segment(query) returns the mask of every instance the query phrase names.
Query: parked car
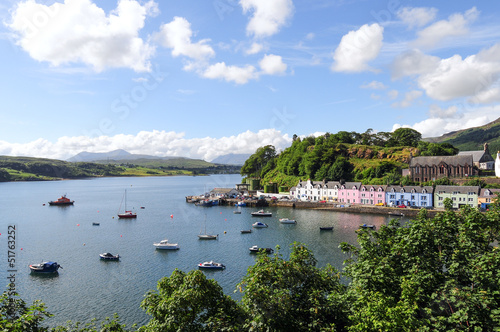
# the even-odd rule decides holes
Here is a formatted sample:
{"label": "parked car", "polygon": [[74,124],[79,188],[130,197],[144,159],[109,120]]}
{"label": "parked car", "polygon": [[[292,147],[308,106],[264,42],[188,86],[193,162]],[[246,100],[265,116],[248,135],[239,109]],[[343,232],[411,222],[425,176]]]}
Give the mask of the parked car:
{"label": "parked car", "polygon": [[376,204],[374,205],[376,206],[384,206],[384,203],[378,203]]}
{"label": "parked car", "polygon": [[320,201],[318,202],[320,203],[326,203],[326,200],[322,200]]}
{"label": "parked car", "polygon": [[406,208],[406,205],[402,204],[400,205],[396,206],[399,208]]}

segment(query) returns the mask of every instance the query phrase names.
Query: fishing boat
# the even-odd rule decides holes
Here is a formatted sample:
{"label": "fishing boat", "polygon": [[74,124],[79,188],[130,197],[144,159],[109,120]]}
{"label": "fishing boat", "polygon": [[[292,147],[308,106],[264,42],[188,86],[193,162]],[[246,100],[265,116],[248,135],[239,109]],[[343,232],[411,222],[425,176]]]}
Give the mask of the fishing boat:
{"label": "fishing boat", "polygon": [[54,201],[48,201],[49,205],[54,206],[62,206],[73,205],[74,203],[74,199],[73,201],[67,198],[66,195],[62,195],[61,197]]}
{"label": "fishing boat", "polygon": [[272,213],[270,212],[265,212],[264,210],[260,210],[256,212],[252,212],[251,215],[255,217],[272,217]]}
{"label": "fishing boat", "polygon": [[250,229],[246,230],[243,230],[239,231],[243,234],[250,233],[253,231]]}
{"label": "fishing boat", "polygon": [[333,226],[324,226],[319,228],[321,229],[319,230],[324,231],[329,231],[333,230]]}
{"label": "fishing boat", "polygon": [[253,246],[249,248],[250,252],[255,253],[260,251],[264,251],[269,254],[274,252],[275,251],[271,248],[261,248],[256,245]]}
{"label": "fishing boat", "polygon": [[[127,210],[127,192],[125,189],[124,195],[122,199],[118,213],[118,218],[123,219],[130,219],[137,218],[137,214],[132,212],[131,210]],[[124,212],[120,214],[121,206],[124,201]]]}
{"label": "fishing boat", "polygon": [[296,220],[294,220],[287,218],[282,218],[278,220],[281,222],[279,223],[286,224],[295,224],[296,222]]}
{"label": "fishing boat", "polygon": [[218,233],[217,235],[209,234],[206,233],[206,216],[205,214],[204,225],[204,233],[201,233],[201,230],[200,233],[198,236],[199,239],[204,240],[214,240],[218,238]]}
{"label": "fishing boat", "polygon": [[269,226],[266,224],[261,222],[257,222],[251,225],[254,227],[257,228],[266,228]]}
{"label": "fishing boat", "polygon": [[363,228],[375,229],[375,225],[369,224],[363,224],[359,226]]}
{"label": "fishing boat", "polygon": [[221,270],[225,269],[225,265],[221,263],[218,263],[211,261],[207,262],[205,262],[198,264],[199,269],[208,269],[217,270]]}
{"label": "fishing boat", "polygon": [[93,222],[92,225],[95,226],[99,226],[100,224],[101,223]]}
{"label": "fishing boat", "polygon": [[58,268],[62,268],[57,262],[47,261],[45,262],[41,262],[43,263],[29,265],[29,267],[32,273],[58,273]]}
{"label": "fishing boat", "polygon": [[110,260],[115,261],[119,260],[120,256],[118,255],[114,255],[110,253],[103,253],[99,255],[101,260]]}
{"label": "fishing boat", "polygon": [[180,249],[179,245],[176,243],[169,243],[167,239],[164,239],[157,243],[153,243],[153,245],[157,248],[155,249],[164,250],[175,250]]}

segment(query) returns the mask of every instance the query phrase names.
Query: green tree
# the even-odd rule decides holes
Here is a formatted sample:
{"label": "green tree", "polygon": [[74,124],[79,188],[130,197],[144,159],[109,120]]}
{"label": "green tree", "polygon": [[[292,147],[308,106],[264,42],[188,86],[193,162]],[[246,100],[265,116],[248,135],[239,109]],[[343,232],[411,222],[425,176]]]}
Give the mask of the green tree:
{"label": "green tree", "polygon": [[476,209],[465,207],[458,212],[448,210],[439,214],[435,218],[429,219],[426,210],[422,210],[416,219],[402,228],[396,220],[391,221],[389,226],[382,226],[378,232],[358,231],[358,245],[341,244],[342,250],[352,256],[346,262],[346,277],[350,278],[351,282],[346,300],[352,304],[350,318],[351,322],[350,331],[496,331],[500,325],[500,252],[497,245],[499,239],[499,213],[497,209],[484,215]]}
{"label": "green tree", "polygon": [[252,331],[313,331],[343,329],[346,324],[346,303],[340,300],[346,288],[340,283],[339,274],[333,267],[329,266],[320,269],[316,267],[316,260],[310,250],[300,243],[293,243],[289,260],[285,260],[278,254],[270,256],[260,252],[255,264],[249,268],[247,274],[238,287],[244,294],[242,301],[249,318],[246,328]]}
{"label": "green tree", "polygon": [[421,134],[417,131],[413,129],[409,128],[398,128],[392,133],[392,137],[386,142],[387,146],[406,146],[417,147],[421,139]]}
{"label": "green tree", "polygon": [[171,276],[162,278],[158,283],[156,292],[149,291],[140,306],[152,317],[146,326],[140,328],[139,331],[156,331],[160,332],[177,331],[240,331],[244,316],[237,303],[228,296],[224,294],[222,289],[215,280],[207,279],[201,271],[195,269],[186,274],[176,268]]}
{"label": "green tree", "polygon": [[347,181],[351,179],[352,177],[352,172],[354,168],[347,160],[346,158],[342,157],[338,157],[328,170],[327,177],[328,180],[338,180],[343,179]]}
{"label": "green tree", "polygon": [[39,301],[35,301],[31,306],[27,306],[24,300],[20,299],[17,294],[13,294],[6,291],[0,297],[0,331],[19,332],[35,332],[48,331],[48,328],[40,326],[45,318],[53,316],[46,310],[45,305]]}
{"label": "green tree", "polygon": [[271,145],[268,145],[263,147],[258,148],[255,153],[250,156],[245,162],[241,169],[240,173],[243,177],[245,175],[251,177],[260,177],[262,169],[268,162],[276,157],[276,152],[275,147]]}

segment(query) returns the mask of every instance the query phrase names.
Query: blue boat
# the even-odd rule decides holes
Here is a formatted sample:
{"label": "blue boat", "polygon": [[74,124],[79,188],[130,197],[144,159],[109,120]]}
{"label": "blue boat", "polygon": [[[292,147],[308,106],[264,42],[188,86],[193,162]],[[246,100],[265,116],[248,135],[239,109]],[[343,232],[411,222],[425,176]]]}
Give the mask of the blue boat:
{"label": "blue boat", "polygon": [[59,268],[63,268],[56,262],[49,261],[45,262],[41,262],[43,263],[29,265],[31,272],[36,273],[57,273]]}

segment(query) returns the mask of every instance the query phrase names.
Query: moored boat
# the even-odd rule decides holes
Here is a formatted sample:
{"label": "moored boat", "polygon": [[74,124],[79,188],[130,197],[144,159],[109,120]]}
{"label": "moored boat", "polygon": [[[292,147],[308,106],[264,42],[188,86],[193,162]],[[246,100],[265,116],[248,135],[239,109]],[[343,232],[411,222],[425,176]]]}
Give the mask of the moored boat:
{"label": "moored boat", "polygon": [[286,224],[295,224],[296,222],[296,220],[294,220],[287,218],[282,218],[278,220],[281,222],[279,223]]}
{"label": "moored boat", "polygon": [[269,254],[274,252],[275,251],[271,248],[261,248],[256,245],[253,246],[249,248],[250,252],[256,253],[254,252],[264,251]]}
{"label": "moored boat", "polygon": [[[124,205],[125,210],[124,213],[122,213],[118,212],[118,218],[123,219],[132,219],[137,218],[137,214],[129,210],[127,210],[127,191],[125,190],[122,202],[124,201],[125,204]],[[121,203],[120,205],[119,212],[121,208]]]}
{"label": "moored boat", "polygon": [[199,269],[209,269],[220,270],[225,269],[225,265],[221,263],[218,263],[211,261],[207,262],[205,262],[198,264]]}
{"label": "moored boat", "polygon": [[74,199],[73,201],[67,198],[66,195],[61,196],[61,197],[54,201],[49,201],[48,203],[53,206],[54,205],[58,206],[73,205],[74,203]]}
{"label": "moored boat", "polygon": [[99,254],[101,260],[111,260],[115,261],[119,260],[120,256],[118,255],[114,255],[110,253],[101,253],[103,254]]}
{"label": "moored boat", "polygon": [[41,262],[43,263],[29,265],[31,272],[36,273],[57,273],[59,268],[63,268],[56,262],[48,261],[44,262]]}
{"label": "moored boat", "polygon": [[268,227],[268,225],[264,223],[260,222],[257,222],[251,225],[256,228],[264,228]]}
{"label": "moored boat", "polygon": [[243,230],[239,231],[243,234],[250,233],[253,231],[250,229],[246,230]]}
{"label": "moored boat", "polygon": [[255,217],[272,217],[272,213],[270,212],[265,212],[264,210],[260,210],[256,212],[252,212],[251,215]]}
{"label": "moored boat", "polygon": [[157,248],[155,249],[164,250],[175,250],[180,249],[179,245],[176,243],[169,243],[167,239],[164,239],[157,243],[153,243],[153,245]]}
{"label": "moored boat", "polygon": [[319,228],[321,229],[319,230],[328,231],[333,230],[333,226],[324,226]]}
{"label": "moored boat", "polygon": [[363,224],[359,226],[363,228],[375,229],[375,225],[369,224]]}

